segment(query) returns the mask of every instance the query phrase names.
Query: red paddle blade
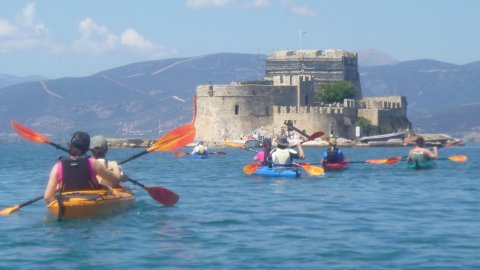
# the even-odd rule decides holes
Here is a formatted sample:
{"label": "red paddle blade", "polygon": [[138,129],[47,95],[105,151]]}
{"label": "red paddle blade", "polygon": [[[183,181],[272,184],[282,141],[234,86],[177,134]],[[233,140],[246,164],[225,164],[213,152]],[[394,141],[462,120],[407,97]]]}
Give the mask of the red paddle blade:
{"label": "red paddle blade", "polygon": [[324,169],[320,167],[312,165],[306,164],[299,164],[302,168],[310,174],[315,176],[319,176],[324,175]]}
{"label": "red paddle blade", "polygon": [[253,174],[261,165],[261,163],[255,162],[251,163],[250,163],[243,167],[243,169],[244,173],[249,174]]}
{"label": "red paddle blade", "polygon": [[173,152],[172,154],[175,156],[180,157],[186,155],[186,153],[184,152]]}
{"label": "red paddle blade", "polygon": [[145,187],[152,198],[159,202],[168,207],[171,206],[175,205],[178,200],[179,200],[179,196],[174,192],[166,188],[162,187]]}
{"label": "red paddle blade", "polygon": [[43,135],[36,132],[32,130],[27,127],[22,125],[16,121],[12,119],[11,124],[12,126],[18,134],[26,139],[34,142],[38,142],[50,144],[51,142],[45,137]]}
{"label": "red paddle blade", "polygon": [[319,131],[314,133],[308,137],[307,141],[315,140],[317,138],[323,137],[322,136],[326,133]]}
{"label": "red paddle blade", "polygon": [[400,157],[389,157],[391,158],[381,159],[376,159],[368,160],[364,161],[367,163],[376,164],[386,164],[391,165],[396,163],[402,160],[402,158]]}
{"label": "red paddle blade", "polygon": [[448,158],[449,160],[457,162],[466,162],[468,159],[468,157],[463,155],[459,156],[452,156]]}
{"label": "red paddle blade", "polygon": [[195,137],[196,131],[194,124],[190,123],[177,128],[171,131],[165,135],[156,142],[150,147],[147,149],[147,153],[156,150],[157,151],[169,151],[178,149],[192,142]]}
{"label": "red paddle blade", "polygon": [[218,151],[216,152],[211,152],[208,154],[215,154],[222,155],[226,155],[226,152]]}

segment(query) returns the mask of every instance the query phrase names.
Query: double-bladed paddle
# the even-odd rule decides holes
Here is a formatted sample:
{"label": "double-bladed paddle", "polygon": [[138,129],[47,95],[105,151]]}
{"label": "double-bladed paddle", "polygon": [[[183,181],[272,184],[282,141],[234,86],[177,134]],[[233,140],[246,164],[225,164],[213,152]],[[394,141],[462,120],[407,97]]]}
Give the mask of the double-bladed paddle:
{"label": "double-bladed paddle", "polygon": [[[160,151],[169,151],[178,149],[193,141],[195,134],[195,128],[193,122],[180,127],[179,127],[166,134],[159,139],[147,149],[123,161],[119,162],[119,164],[123,164],[129,161],[137,158],[155,150]],[[176,193],[166,188],[158,186],[154,187],[146,186],[133,179],[129,179],[127,180],[147,190],[152,198],[166,206],[173,206],[178,201],[179,197]],[[30,141],[44,143],[51,145],[58,149],[68,152],[67,149],[57,144],[53,143],[43,135],[23,125],[12,119],[12,126],[19,135]],[[43,198],[43,196],[39,196],[24,203],[0,210],[0,215],[7,215],[12,213]]]}
{"label": "double-bladed paddle", "polygon": [[[406,159],[409,156],[405,156],[401,157],[392,157],[384,159],[371,160],[367,163],[384,164],[389,164],[389,165],[398,163],[399,162]],[[438,158],[433,160],[448,160],[456,162],[464,162],[468,161],[468,157],[464,155],[454,155],[456,156],[452,156],[445,158]]]}
{"label": "double-bladed paddle", "polygon": [[[191,155],[191,153],[189,152],[172,152],[173,155],[179,157],[187,155]],[[226,152],[221,151],[218,151],[214,152],[207,152],[208,155],[212,154],[221,155],[226,155]]]}
{"label": "double-bladed paddle", "polygon": [[[324,175],[324,169],[320,167],[312,165],[308,163],[293,163],[292,166],[296,166],[300,167],[310,174],[315,176],[319,176]],[[262,163],[258,162],[253,162],[244,166],[243,169],[244,173],[249,175],[254,173],[256,172],[258,168],[262,166]]]}

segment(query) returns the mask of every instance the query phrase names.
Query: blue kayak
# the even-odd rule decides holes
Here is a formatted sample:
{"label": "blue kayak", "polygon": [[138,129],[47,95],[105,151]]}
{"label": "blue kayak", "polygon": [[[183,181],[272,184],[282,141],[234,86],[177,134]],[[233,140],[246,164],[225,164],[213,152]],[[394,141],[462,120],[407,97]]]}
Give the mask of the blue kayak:
{"label": "blue kayak", "polygon": [[203,159],[208,158],[208,154],[206,153],[200,154],[202,153],[194,153],[196,154],[192,154],[191,157],[194,158],[198,158]]}
{"label": "blue kayak", "polygon": [[300,177],[301,175],[301,168],[299,167],[290,167],[292,166],[286,167],[279,166],[271,167],[271,168],[267,166],[261,166],[252,174],[257,175],[273,177]]}

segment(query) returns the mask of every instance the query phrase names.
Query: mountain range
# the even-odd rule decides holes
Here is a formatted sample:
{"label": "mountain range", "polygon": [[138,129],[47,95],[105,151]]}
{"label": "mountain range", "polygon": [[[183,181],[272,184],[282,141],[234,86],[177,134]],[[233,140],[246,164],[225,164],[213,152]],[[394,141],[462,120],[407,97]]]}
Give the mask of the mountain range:
{"label": "mountain range", "polygon": [[[156,138],[164,131],[190,121],[192,116],[192,99],[195,94],[196,86],[202,84],[221,84],[262,79],[266,55],[221,53],[195,57],[169,59],[136,63],[104,71],[85,77],[72,77],[55,79],[33,78],[26,82],[24,77],[17,81],[11,76],[0,76],[0,134],[12,133],[9,120],[14,119],[43,133],[60,134],[70,134],[77,130],[86,130],[93,134],[104,134],[110,136],[119,136]],[[427,59],[403,62],[399,62],[385,55],[359,67],[363,96],[376,96],[402,95],[407,97],[409,118],[415,130],[424,133],[447,133],[458,137],[480,131],[480,121],[476,115],[480,110],[480,62],[463,65],[456,65]],[[363,58],[360,50],[359,59]]]}

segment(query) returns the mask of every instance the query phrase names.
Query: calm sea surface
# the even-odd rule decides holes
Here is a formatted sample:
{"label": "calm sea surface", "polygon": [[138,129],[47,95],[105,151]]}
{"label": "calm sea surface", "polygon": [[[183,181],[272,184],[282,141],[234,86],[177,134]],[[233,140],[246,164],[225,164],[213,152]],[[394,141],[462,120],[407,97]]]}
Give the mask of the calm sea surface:
{"label": "calm sea surface", "polygon": [[[147,185],[167,187],[180,195],[180,201],[173,207],[167,209],[155,201],[141,188],[130,185],[138,197],[133,209],[122,214],[98,219],[57,222],[48,212],[43,201],[28,206],[9,216],[0,216],[0,269],[95,269],[103,267],[107,269],[480,269],[480,146],[441,148],[439,156],[468,155],[468,163],[457,163],[446,160],[437,162],[437,168],[429,171],[407,171],[405,162],[392,165],[352,164],[350,170],[340,173],[329,173],[322,177],[304,177],[294,180],[261,178],[245,175],[241,168],[252,160],[253,154],[244,150],[222,149],[227,155],[211,155],[209,159],[202,160],[175,156],[170,153],[154,152],[125,164],[123,168],[129,172],[131,177]],[[0,144],[0,209],[35,198],[43,193],[50,168],[63,153],[47,145],[27,142],[23,144]],[[351,161],[406,155],[408,148],[343,149]],[[144,149],[112,149],[109,156],[120,161]],[[323,148],[306,148],[306,161],[318,162]]]}

